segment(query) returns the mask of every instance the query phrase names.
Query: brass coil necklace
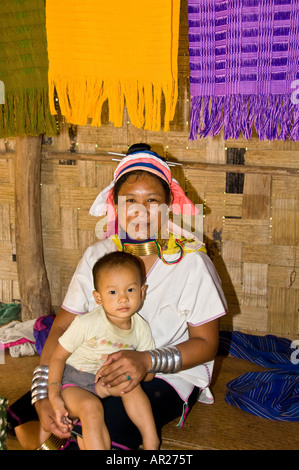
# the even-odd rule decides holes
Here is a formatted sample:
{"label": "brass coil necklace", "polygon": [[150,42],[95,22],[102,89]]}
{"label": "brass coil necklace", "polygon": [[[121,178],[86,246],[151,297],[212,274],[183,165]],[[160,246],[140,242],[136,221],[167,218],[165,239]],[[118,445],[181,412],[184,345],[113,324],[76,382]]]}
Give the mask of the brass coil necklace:
{"label": "brass coil necklace", "polygon": [[180,255],[178,259],[171,261],[166,261],[163,255],[163,250],[167,249],[167,242],[163,241],[159,242],[156,240],[151,240],[151,241],[131,243],[126,242],[122,242],[122,250],[136,256],[146,256],[150,255],[157,254],[160,259],[166,264],[170,265],[172,264],[176,264],[181,261],[185,254],[182,244],[179,240],[175,240],[176,244],[180,251]]}

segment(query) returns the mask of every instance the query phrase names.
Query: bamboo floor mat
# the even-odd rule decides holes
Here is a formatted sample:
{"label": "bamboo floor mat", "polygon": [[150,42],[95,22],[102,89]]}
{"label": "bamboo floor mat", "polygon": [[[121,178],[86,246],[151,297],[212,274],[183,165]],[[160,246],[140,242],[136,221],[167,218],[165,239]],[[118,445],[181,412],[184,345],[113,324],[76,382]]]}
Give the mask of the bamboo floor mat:
{"label": "bamboo floor mat", "polygon": [[[299,423],[273,421],[254,416],[225,403],[224,399],[226,394],[226,383],[244,373],[254,370],[265,370],[253,364],[238,358],[217,356],[216,360],[212,386],[215,401],[214,405],[196,404],[187,418],[183,428],[177,428],[177,419],[163,428],[161,450],[295,450],[299,449]],[[16,358],[12,358],[6,350],[4,361],[0,365],[0,394],[8,399],[11,404],[30,389],[32,371],[39,361],[39,355]],[[15,438],[8,436],[6,444],[8,450],[22,450]]]}

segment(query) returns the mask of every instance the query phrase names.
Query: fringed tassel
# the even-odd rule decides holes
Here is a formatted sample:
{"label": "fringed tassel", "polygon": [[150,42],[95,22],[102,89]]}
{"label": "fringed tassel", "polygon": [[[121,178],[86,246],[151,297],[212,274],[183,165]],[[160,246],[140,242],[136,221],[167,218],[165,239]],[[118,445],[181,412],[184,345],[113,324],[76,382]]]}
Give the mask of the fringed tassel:
{"label": "fringed tassel", "polygon": [[273,95],[267,96],[255,95],[245,96],[238,95],[228,97],[195,97],[191,99],[190,132],[190,140],[196,140],[197,137],[204,138],[208,136],[214,137],[224,130],[224,139],[237,139],[240,135],[250,140],[254,127],[260,140],[288,140],[299,141],[299,113],[298,106],[292,103],[289,96]]}
{"label": "fringed tassel", "polygon": [[26,89],[19,91],[7,91],[5,94],[5,103],[0,106],[0,138],[30,135],[36,136],[44,133],[50,136],[57,135],[56,119],[51,115],[48,97],[48,90],[40,89]]}
{"label": "fringed tassel", "polygon": [[179,422],[178,421],[177,427],[183,427],[185,421],[189,411],[189,407],[187,402],[185,402],[183,406],[183,410],[182,415]]}
{"label": "fringed tassel", "polygon": [[109,107],[109,121],[113,123],[115,127],[122,127],[123,121],[124,105],[126,104],[131,124],[138,128],[143,128],[147,130],[157,131],[161,130],[162,114],[161,109],[162,95],[164,95],[165,102],[164,131],[168,131],[170,122],[174,117],[178,94],[177,83],[174,79],[169,83],[157,83],[137,81],[105,79],[88,79],[84,81],[73,78],[59,76],[49,73],[49,97],[52,114],[56,114],[55,103],[55,92],[57,93],[61,113],[69,123],[86,126],[88,118],[92,119],[91,126],[101,126],[101,114],[104,101],[108,99]]}

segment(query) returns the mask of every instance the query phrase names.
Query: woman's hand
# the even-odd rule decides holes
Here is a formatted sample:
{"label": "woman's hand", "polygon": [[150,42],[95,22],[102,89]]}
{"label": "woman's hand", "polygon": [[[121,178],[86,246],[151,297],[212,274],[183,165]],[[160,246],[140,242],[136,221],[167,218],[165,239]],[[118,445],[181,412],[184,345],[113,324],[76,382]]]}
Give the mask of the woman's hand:
{"label": "woman's hand", "polygon": [[107,360],[100,370],[96,373],[95,382],[96,382],[101,378],[101,384],[109,388],[123,383],[128,385],[122,390],[122,393],[127,393],[134,389],[146,376],[151,366],[151,360],[149,354],[145,351],[141,352],[137,351],[122,350],[109,355]]}
{"label": "woman's hand", "polygon": [[65,439],[71,436],[69,429],[67,432],[62,431],[59,426],[56,422],[56,418],[55,413],[52,407],[48,398],[44,398],[46,399],[39,400],[35,405],[37,413],[38,413],[40,422],[43,429],[54,434],[61,439]]}

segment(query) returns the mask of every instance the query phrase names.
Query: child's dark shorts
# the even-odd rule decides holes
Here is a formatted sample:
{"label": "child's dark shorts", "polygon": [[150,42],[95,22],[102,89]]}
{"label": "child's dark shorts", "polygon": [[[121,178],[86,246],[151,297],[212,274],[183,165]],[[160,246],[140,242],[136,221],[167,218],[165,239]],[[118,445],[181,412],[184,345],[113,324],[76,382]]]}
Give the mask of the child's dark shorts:
{"label": "child's dark shorts", "polygon": [[94,381],[95,377],[95,374],[90,373],[78,370],[66,363],[65,369],[62,380],[62,390],[68,387],[75,386],[85,389],[90,392],[96,395],[95,386],[96,385]]}

